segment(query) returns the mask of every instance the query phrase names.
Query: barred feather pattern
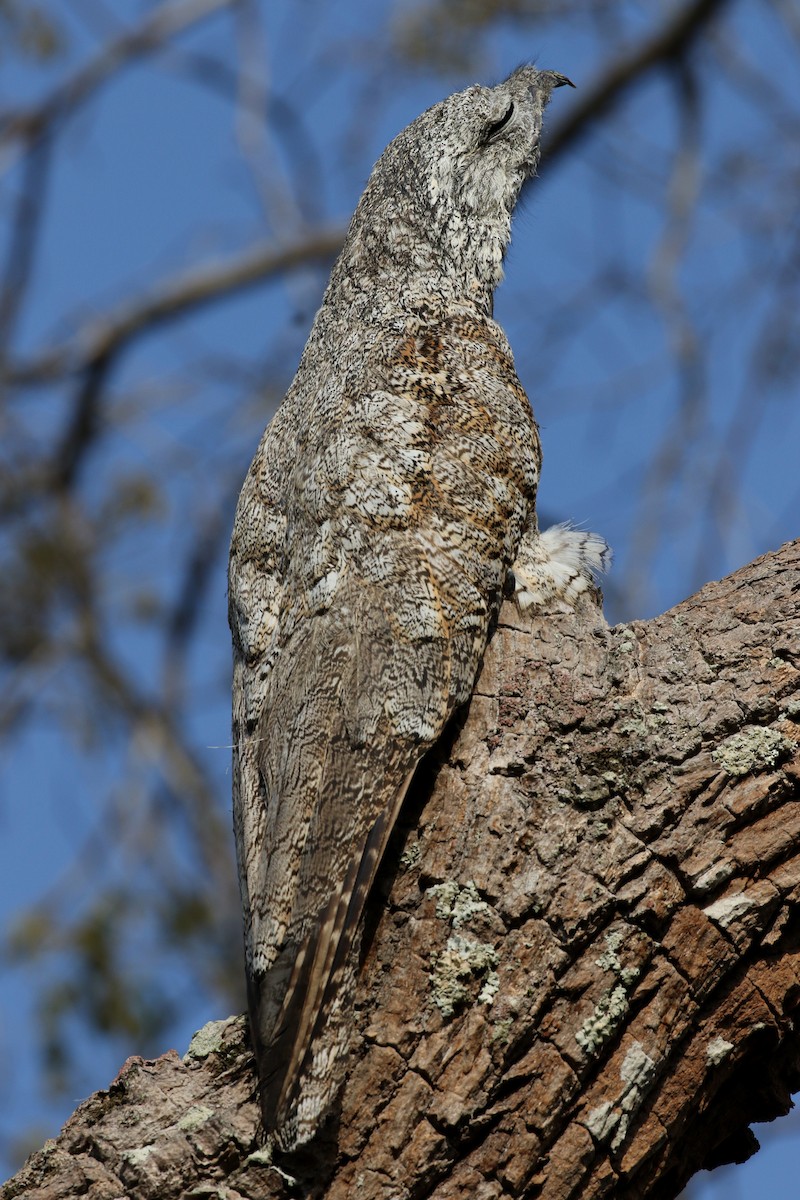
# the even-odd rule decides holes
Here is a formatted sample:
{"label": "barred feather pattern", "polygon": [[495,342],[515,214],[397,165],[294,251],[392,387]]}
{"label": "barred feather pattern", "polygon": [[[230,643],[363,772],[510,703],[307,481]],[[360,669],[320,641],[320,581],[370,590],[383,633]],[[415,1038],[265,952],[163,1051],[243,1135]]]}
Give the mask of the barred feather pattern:
{"label": "barred feather pattern", "polygon": [[495,88],[472,87],[431,108],[398,136],[376,164],[349,229],[292,385],[260,443],[239,498],[230,553],[229,606],[233,643],[233,805],[244,922],[248,993],[265,1133],[276,1149],[290,1151],[313,1139],[336,1102],[346,1071],[363,910],[415,767],[471,691],[499,603],[521,549],[525,552],[514,580],[522,602],[535,603],[569,576],[564,602],[570,602],[602,564],[603,540],[562,527],[559,535],[538,535],[534,508],[541,458],[537,428],[505,335],[491,315],[510,233],[511,215],[522,185],[535,171],[544,108],[564,76],[524,66]]}

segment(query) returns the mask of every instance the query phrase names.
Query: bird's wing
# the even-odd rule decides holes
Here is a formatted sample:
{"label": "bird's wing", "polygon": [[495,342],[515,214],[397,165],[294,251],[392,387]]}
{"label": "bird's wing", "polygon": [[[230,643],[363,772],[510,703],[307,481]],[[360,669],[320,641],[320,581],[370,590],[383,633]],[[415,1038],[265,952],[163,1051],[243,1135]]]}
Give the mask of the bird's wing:
{"label": "bird's wing", "polygon": [[253,973],[251,1000],[256,1022],[255,1037],[260,1049],[262,1101],[265,1114],[284,1143],[305,1140],[304,1121],[311,1129],[330,1098],[335,1095],[345,1064],[347,1014],[341,1010],[350,1000],[363,909],[416,764],[442,728],[448,714],[450,643],[444,635],[423,642],[405,636],[393,613],[387,613],[385,592],[364,576],[362,559],[358,568],[345,565],[328,608],[293,621],[291,611],[281,618],[280,649],[270,675],[259,739],[259,764],[269,822],[267,869],[254,928],[254,943],[267,969]]}
{"label": "bird's wing", "polygon": [[[231,549],[229,595],[234,644],[233,765],[234,818],[245,924],[246,963],[253,1038],[257,1054],[265,1124],[286,1144],[303,1140],[336,1090],[345,1065],[347,1001],[352,993],[361,915],[415,765],[442,728],[452,706],[449,698],[452,643],[425,545],[416,543],[395,491],[403,486],[404,472],[430,470],[429,458],[412,453],[404,465],[399,399],[387,396],[373,403],[365,396],[359,422],[382,430],[392,454],[377,439],[364,446],[352,427],[333,432],[323,448],[295,450],[291,414],[280,410],[261,443],[240,497]],[[322,475],[325,511],[306,499]],[[392,519],[377,529],[368,516],[374,509],[392,511]],[[349,505],[345,496],[348,486],[365,491]]]}
{"label": "bird's wing", "polygon": [[[258,633],[256,652],[247,660],[244,637],[237,661],[239,727],[246,733],[235,761],[239,855],[247,935],[250,1008],[266,1129],[285,1150],[310,1139],[336,1094],[345,1069],[349,1016],[363,908],[416,764],[439,735],[455,706],[467,700],[484,650],[490,621],[533,500],[538,461],[535,427],[504,342],[491,327],[461,320],[443,332],[411,331],[381,343],[386,391],[363,393],[348,385],[334,420],[306,414],[305,444],[288,448],[288,418],[268,445],[261,468],[282,481],[260,489],[282,494],[282,550],[258,551],[267,569],[261,580],[258,556],[252,556],[252,576],[237,584],[242,628]],[[247,605],[278,588],[280,594],[254,614]],[[278,518],[264,504],[260,513],[278,530]],[[272,629],[267,650],[260,648],[266,632],[265,611]]]}
{"label": "bird's wing", "polygon": [[259,950],[254,941],[254,921],[258,921],[268,865],[265,859],[268,825],[259,761],[258,727],[264,707],[266,686],[281,607],[286,520],[280,465],[290,433],[289,407],[280,408],[264,434],[242,488],[237,507],[230,550],[228,578],[229,619],[233,643],[232,718],[232,780],[234,828],[244,923],[246,969],[248,978],[252,975]]}

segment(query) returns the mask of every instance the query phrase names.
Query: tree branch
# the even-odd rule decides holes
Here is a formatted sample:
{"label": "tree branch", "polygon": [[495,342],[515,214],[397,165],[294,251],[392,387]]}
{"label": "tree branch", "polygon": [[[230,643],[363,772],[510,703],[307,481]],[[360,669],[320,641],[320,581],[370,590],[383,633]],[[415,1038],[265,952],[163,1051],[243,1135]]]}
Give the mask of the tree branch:
{"label": "tree branch", "polygon": [[254,246],[221,262],[204,265],[158,286],[149,297],[139,298],[132,304],[105,318],[88,324],[68,341],[45,352],[35,360],[11,368],[6,375],[7,383],[17,386],[39,385],[69,375],[92,371],[99,363],[107,363],[135,339],[159,324],[185,315],[217,299],[234,294],[302,265],[329,262],[340,249],[344,236],[343,228],[321,229],[296,242],[277,248],[273,242]]}
{"label": "tree branch", "polygon": [[48,190],[47,185],[53,145],[46,139],[41,139],[27,157],[16,203],[2,277],[2,289],[0,293],[0,361],[5,361],[20,312],[24,303],[31,277]]}
{"label": "tree branch", "polygon": [[[788,1111],[790,1090],[800,1082],[800,1041],[792,1023],[800,995],[800,752],[800,540],[766,556],[652,621],[608,628],[592,602],[572,615],[542,614],[528,621],[506,605],[464,722],[424,765],[374,898],[354,1020],[359,1031],[333,1150],[320,1147],[314,1157],[315,1193],[334,1200],[412,1195],[446,1200],[467,1195],[631,1200],[673,1198],[698,1168],[749,1155],[756,1145],[746,1125]],[[228,1197],[287,1197],[295,1193],[262,1156],[247,1157],[257,1144],[252,1068],[239,1019],[210,1027],[185,1062],[172,1052],[152,1064],[130,1059],[114,1084],[79,1107],[59,1139],[32,1158],[4,1194],[34,1200],[72,1195],[213,1195],[223,1183]]]}
{"label": "tree branch", "polygon": [[171,0],[152,11],[138,27],[126,32],[106,45],[98,54],[36,105],[0,114],[0,147],[19,141],[32,143],[70,115],[123,67],[157,50],[175,35],[220,10],[232,6],[237,0]]}
{"label": "tree branch", "polygon": [[620,57],[587,91],[581,91],[567,118],[556,127],[552,136],[547,139],[543,153],[550,160],[590,133],[597,121],[605,116],[649,70],[667,65],[679,59],[687,53],[706,24],[721,11],[730,6],[731,0],[693,0],[681,8],[677,8],[652,35],[627,54]]}

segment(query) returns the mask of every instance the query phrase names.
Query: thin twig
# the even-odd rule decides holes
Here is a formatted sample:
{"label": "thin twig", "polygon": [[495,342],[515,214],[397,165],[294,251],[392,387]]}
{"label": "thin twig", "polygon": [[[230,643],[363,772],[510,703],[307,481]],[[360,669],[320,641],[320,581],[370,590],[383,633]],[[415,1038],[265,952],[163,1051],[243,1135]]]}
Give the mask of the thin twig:
{"label": "thin twig", "polygon": [[[19,142],[32,143],[54,126],[70,116],[121,68],[155,51],[176,34],[222,9],[231,7],[237,0],[169,0],[154,11],[136,28],[126,32],[103,48],[101,52],[82,67],[69,79],[55,87],[44,99],[34,106],[0,114],[0,145],[9,146]],[[14,156],[6,153],[6,168]]]}
{"label": "thin twig", "polygon": [[732,0],[693,0],[666,20],[650,38],[646,39],[628,54],[622,56],[586,91],[580,89],[568,117],[558,125],[546,143],[544,151],[549,160],[587,136],[612,107],[622,100],[631,87],[638,85],[651,69],[671,65],[690,50],[703,26],[725,8],[731,6]]}
{"label": "thin twig", "polygon": [[51,138],[42,138],[31,150],[25,159],[23,175],[17,200],[12,231],[9,238],[0,296],[0,359],[5,359],[13,334],[17,318],[26,296],[38,244],[38,236],[45,204],[52,145]]}

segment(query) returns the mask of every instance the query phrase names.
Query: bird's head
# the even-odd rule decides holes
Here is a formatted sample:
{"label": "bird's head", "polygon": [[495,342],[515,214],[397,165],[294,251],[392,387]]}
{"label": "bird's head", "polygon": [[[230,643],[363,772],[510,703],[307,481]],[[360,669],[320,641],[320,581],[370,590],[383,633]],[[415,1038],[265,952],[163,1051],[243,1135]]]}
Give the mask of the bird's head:
{"label": "bird's head", "polygon": [[492,293],[502,277],[502,261],[510,236],[511,215],[524,182],[534,173],[538,162],[544,110],[554,89],[572,81],[557,73],[523,65],[495,87],[474,86],[452,95],[423,113],[392,141],[376,164],[352,222],[347,246],[358,260],[359,269],[375,284],[456,295],[490,306]]}
{"label": "bird's head", "polygon": [[396,141],[408,136],[410,141],[428,149],[427,168],[423,175],[432,207],[444,205],[489,221],[499,212],[511,214],[523,183],[534,173],[539,159],[544,110],[554,89],[565,84],[573,86],[566,76],[524,65],[495,87],[475,86],[451,96],[422,115]]}

